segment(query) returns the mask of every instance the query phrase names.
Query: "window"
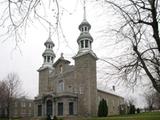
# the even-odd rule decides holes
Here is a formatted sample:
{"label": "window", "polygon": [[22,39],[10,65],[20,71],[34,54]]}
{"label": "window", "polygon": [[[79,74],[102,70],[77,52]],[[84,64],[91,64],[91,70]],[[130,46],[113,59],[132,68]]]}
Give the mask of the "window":
{"label": "window", "polygon": [[58,92],[63,92],[64,90],[64,84],[63,80],[60,80],[58,83],[57,93]]}
{"label": "window", "polygon": [[69,102],[69,115],[73,115],[74,113],[74,103],[73,102]]}
{"label": "window", "polygon": [[77,94],[78,93],[78,89],[77,88],[73,88],[73,92]]}
{"label": "window", "polygon": [[59,68],[60,69],[60,73],[64,72],[63,71],[63,68],[61,64]]}
{"label": "window", "polygon": [[63,116],[63,103],[61,102],[62,103],[58,103],[58,114],[59,116]]}
{"label": "window", "polygon": [[115,108],[115,104],[114,100],[112,100],[113,110]]}
{"label": "window", "polygon": [[29,103],[29,107],[32,107],[32,103]]}
{"label": "window", "polygon": [[19,106],[18,105],[17,101],[16,103],[15,101],[15,107]]}
{"label": "window", "polygon": [[46,62],[46,56],[44,56],[44,62]]}
{"label": "window", "polygon": [[21,107],[26,107],[26,106],[25,102],[22,102],[21,105]]}
{"label": "window", "polygon": [[50,57],[48,56],[47,58],[47,62],[50,62]]}
{"label": "window", "polygon": [[88,48],[88,40],[85,40],[85,48]]}
{"label": "window", "polygon": [[42,114],[42,105],[38,105],[38,116],[41,116]]}
{"label": "window", "polygon": [[81,48],[84,48],[84,41],[81,41]]}
{"label": "window", "polygon": [[48,99],[46,107],[47,109],[46,108],[47,112],[47,115],[52,115],[52,102],[53,101],[49,100]]}
{"label": "window", "polygon": [[51,57],[51,60],[53,64],[53,57]]}
{"label": "window", "polygon": [[82,33],[84,30],[82,26],[82,28]]}
{"label": "window", "polygon": [[87,31],[87,27],[85,27],[85,31]]}

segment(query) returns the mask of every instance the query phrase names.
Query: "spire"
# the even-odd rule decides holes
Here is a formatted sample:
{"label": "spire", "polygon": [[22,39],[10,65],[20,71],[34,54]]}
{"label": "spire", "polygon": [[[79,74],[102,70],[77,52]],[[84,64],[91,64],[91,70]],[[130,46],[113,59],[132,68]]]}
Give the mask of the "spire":
{"label": "spire", "polygon": [[51,38],[51,23],[49,23],[49,38]]}
{"label": "spire", "polygon": [[87,20],[86,17],[86,0],[83,0],[83,20],[79,26],[79,30],[82,31],[82,30],[85,25],[88,29],[89,31],[91,27],[91,26]]}
{"label": "spire", "polygon": [[84,10],[84,20],[86,20],[86,1],[84,0],[83,6]]}

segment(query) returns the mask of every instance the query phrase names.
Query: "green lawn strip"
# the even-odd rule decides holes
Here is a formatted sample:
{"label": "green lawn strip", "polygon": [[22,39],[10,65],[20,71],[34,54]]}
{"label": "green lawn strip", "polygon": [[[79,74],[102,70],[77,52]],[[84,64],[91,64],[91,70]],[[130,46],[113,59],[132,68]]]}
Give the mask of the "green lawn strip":
{"label": "green lawn strip", "polygon": [[91,118],[81,119],[84,120],[160,120],[160,112],[147,112],[145,113],[136,114],[132,115],[128,115],[114,116],[105,117],[104,119],[104,117],[100,118],[100,117]]}

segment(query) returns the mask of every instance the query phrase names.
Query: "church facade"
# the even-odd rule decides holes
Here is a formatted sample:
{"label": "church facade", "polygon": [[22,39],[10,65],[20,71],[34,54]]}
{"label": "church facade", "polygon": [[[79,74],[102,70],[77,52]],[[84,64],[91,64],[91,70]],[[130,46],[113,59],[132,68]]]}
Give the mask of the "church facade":
{"label": "church facade", "polygon": [[34,111],[35,117],[45,117],[49,115],[54,116],[60,116],[64,117],[71,116],[97,116],[98,106],[100,100],[104,98],[107,102],[109,113],[109,115],[115,115],[119,114],[119,106],[123,103],[124,99],[117,95],[97,89],[97,77],[96,62],[98,59],[95,53],[93,52],[92,47],[93,39],[89,32],[91,26],[85,17],[79,26],[80,34],[77,40],[78,45],[79,49],[77,53],[73,58],[75,63],[74,65],[70,65],[70,61],[66,60],[62,54],[58,60],[54,62],[56,56],[53,50],[54,44],[49,35],[48,39],[44,44],[46,49],[42,55],[44,59],[44,64],[38,69],[39,75],[39,95],[35,99]]}

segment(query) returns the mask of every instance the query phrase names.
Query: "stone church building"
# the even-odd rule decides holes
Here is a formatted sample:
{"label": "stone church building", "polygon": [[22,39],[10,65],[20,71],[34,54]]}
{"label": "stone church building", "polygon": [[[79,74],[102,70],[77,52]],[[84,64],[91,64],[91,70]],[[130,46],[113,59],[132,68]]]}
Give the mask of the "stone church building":
{"label": "stone church building", "polygon": [[97,77],[96,62],[98,59],[95,53],[93,52],[92,47],[93,39],[89,32],[92,26],[87,21],[85,17],[79,26],[80,34],[77,41],[79,48],[77,54],[73,57],[75,64],[70,66],[70,61],[64,58],[63,53],[57,61],[54,60],[56,56],[53,50],[54,44],[52,40],[50,35],[48,39],[44,44],[46,48],[42,55],[44,59],[44,64],[38,69],[39,75],[39,95],[35,99],[34,111],[35,117],[46,117],[47,115],[56,116],[64,116],[62,117],[71,116],[97,116],[98,106],[100,100],[104,98],[107,102],[109,112],[108,115],[115,115],[119,114],[119,106],[123,103],[124,99],[121,97],[112,93],[104,91],[97,89]]}

